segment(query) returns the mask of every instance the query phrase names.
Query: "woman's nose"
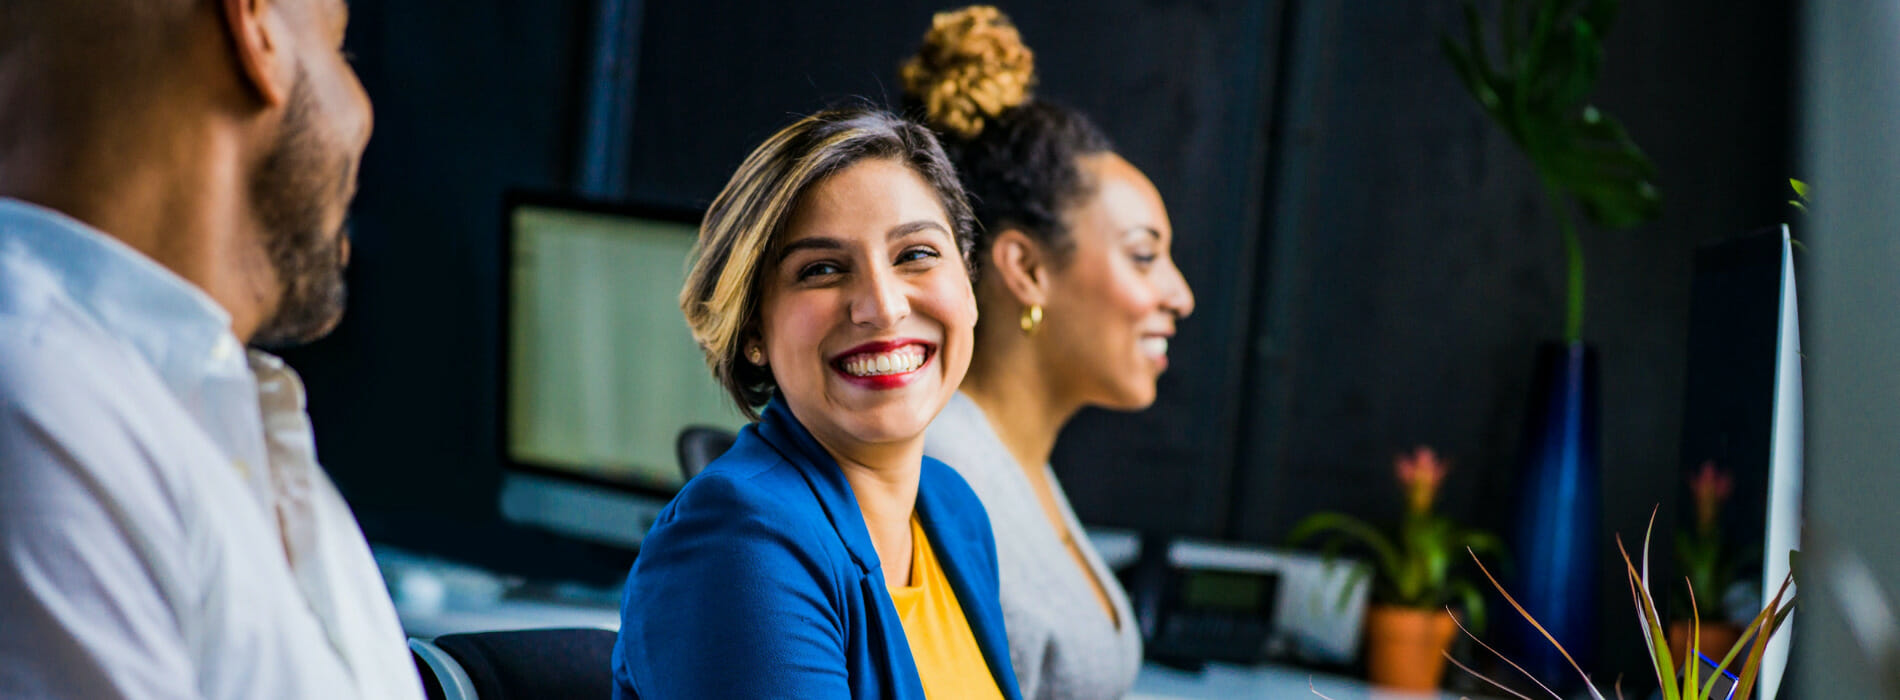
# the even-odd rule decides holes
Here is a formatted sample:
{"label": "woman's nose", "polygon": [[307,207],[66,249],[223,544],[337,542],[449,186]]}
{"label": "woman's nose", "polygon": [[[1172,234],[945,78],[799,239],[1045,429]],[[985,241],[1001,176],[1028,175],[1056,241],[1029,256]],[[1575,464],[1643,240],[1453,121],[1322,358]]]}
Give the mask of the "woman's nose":
{"label": "woman's nose", "polygon": [[880,270],[865,276],[852,302],[851,319],[853,323],[878,328],[889,328],[908,317],[910,310],[906,287],[890,270]]}
{"label": "woman's nose", "polygon": [[1195,308],[1195,299],[1190,287],[1177,267],[1170,261],[1167,270],[1164,297],[1164,305],[1179,318],[1187,318]]}

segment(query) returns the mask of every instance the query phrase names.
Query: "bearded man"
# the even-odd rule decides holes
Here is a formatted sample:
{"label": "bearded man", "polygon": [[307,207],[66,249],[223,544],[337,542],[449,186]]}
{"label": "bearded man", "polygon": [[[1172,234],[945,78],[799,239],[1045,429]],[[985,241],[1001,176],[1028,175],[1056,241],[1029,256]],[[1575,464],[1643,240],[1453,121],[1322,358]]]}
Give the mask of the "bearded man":
{"label": "bearded man", "polygon": [[344,0],[0,0],[0,698],[420,698],[422,689],[382,581],[352,514],[316,461],[301,383],[279,359],[253,348],[305,343],[330,331],[342,313],[346,213],[371,123],[371,106],[341,47],[348,15]]}

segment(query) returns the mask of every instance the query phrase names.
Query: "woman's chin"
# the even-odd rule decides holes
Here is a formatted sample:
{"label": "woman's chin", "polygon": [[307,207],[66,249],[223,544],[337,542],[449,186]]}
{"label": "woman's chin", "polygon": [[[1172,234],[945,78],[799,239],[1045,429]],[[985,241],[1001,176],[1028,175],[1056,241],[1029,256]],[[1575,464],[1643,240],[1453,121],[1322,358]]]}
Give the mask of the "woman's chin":
{"label": "woman's chin", "polygon": [[1145,377],[1125,383],[1113,392],[1113,398],[1103,402],[1100,407],[1118,411],[1132,412],[1145,410],[1153,405],[1157,397],[1156,380],[1150,377]]}
{"label": "woman's chin", "polygon": [[920,439],[940,406],[925,406],[924,396],[892,397],[875,405],[844,411],[837,423],[852,439],[862,444],[888,444]]}
{"label": "woman's chin", "polygon": [[911,416],[859,416],[842,426],[853,441],[868,445],[888,445],[908,442],[921,439],[929,423],[920,423]]}

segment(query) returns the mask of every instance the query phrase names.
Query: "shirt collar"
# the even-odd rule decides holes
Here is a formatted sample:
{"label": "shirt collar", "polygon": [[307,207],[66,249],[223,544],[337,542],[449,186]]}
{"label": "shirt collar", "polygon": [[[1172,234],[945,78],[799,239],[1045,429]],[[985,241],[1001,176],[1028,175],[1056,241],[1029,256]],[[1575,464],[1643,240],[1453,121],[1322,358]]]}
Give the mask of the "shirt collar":
{"label": "shirt collar", "polygon": [[230,330],[230,315],[205,292],[138,251],[84,223],[48,208],[13,199],[0,198],[0,258],[21,258],[49,274],[62,291],[108,333],[130,343],[174,388],[184,386],[219,364],[244,363],[243,349]]}

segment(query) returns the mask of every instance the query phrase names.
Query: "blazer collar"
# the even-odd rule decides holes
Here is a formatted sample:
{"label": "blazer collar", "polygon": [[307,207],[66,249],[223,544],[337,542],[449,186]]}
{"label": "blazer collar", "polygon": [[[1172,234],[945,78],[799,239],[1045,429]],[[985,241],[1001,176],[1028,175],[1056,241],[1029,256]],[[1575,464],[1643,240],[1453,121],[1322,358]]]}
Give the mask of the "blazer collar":
{"label": "blazer collar", "polygon": [[782,400],[774,397],[767,405],[756,425],[759,436],[772,446],[801,472],[854,561],[864,574],[880,570],[879,559],[872,543],[859,506],[850,487],[837,463],[793,414]]}

